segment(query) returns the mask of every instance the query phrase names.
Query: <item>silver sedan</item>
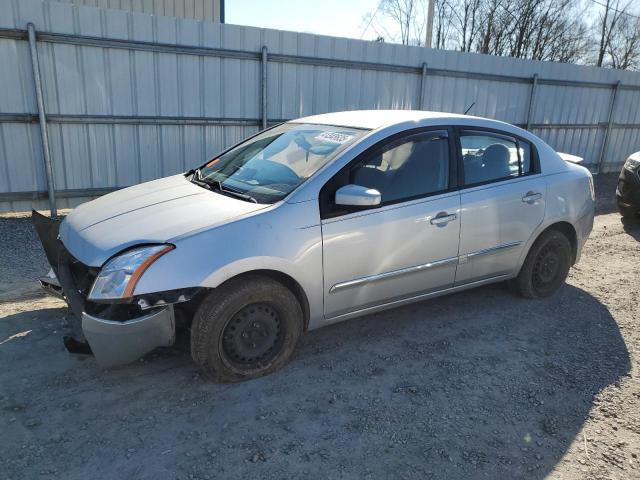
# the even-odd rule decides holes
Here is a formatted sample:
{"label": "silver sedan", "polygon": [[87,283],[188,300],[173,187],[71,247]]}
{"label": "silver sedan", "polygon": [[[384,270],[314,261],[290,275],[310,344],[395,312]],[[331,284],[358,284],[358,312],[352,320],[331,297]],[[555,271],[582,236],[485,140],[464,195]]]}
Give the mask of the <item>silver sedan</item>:
{"label": "silver sedan", "polygon": [[229,382],[256,377],[280,369],[291,357],[304,332],[350,318],[494,282],[508,281],[521,296],[534,299],[552,295],[563,283],[571,266],[576,263],[592,227],[594,215],[593,180],[588,170],[576,164],[576,157],[557,153],[538,137],[512,125],[482,118],[434,112],[404,111],[354,111],[319,115],[291,121],[266,130],[234,146],[194,170],[120,190],[78,207],[60,224],[34,213],[34,221],[53,269],[41,282],[50,292],[64,297],[78,317],[76,336],[65,341],[71,350],[90,349],[102,367],[127,363],[156,348],[173,344],[177,327],[190,327],[192,358],[213,380]]}

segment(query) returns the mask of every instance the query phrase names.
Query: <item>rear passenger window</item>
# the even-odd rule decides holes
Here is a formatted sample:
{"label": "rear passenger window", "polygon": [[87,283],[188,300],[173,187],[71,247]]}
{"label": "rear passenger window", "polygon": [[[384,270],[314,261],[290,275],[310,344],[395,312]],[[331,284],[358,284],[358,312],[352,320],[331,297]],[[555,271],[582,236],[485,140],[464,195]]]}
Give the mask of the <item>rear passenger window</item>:
{"label": "rear passenger window", "polygon": [[429,132],[408,137],[390,144],[368,157],[351,171],[351,183],[378,190],[381,194],[383,203],[403,201],[448,189],[449,175],[449,143],[445,132]]}
{"label": "rear passenger window", "polygon": [[493,135],[489,133],[469,132],[462,131],[460,135],[464,172],[464,185],[469,185],[507,179],[524,175],[531,172],[531,150],[528,143],[515,138],[502,135]]}

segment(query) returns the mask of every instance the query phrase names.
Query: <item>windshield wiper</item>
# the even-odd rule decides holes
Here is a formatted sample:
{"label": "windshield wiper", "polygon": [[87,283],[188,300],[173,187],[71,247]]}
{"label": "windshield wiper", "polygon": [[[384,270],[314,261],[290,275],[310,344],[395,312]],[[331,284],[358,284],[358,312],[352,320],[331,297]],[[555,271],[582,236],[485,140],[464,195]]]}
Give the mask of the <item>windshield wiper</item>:
{"label": "windshield wiper", "polygon": [[206,183],[207,183],[205,178],[204,180],[201,176],[201,169],[199,168],[197,168],[192,170],[193,175],[191,180],[195,182]]}
{"label": "windshield wiper", "polygon": [[207,188],[211,190],[216,185],[200,177],[200,169],[196,169],[193,171],[193,175],[190,182],[195,183],[203,187]]}
{"label": "windshield wiper", "polygon": [[255,203],[259,203],[253,196],[240,192],[234,190],[227,187],[223,188],[223,183],[219,180],[215,180],[216,183],[220,192],[225,194],[229,194],[238,198]]}
{"label": "windshield wiper", "polygon": [[219,191],[223,195],[231,196],[247,201],[258,204],[257,199],[250,195],[231,189],[228,187],[223,187],[223,183],[219,180],[211,180],[207,178],[200,178],[200,169],[195,169],[191,182],[192,182],[211,190],[215,190]]}

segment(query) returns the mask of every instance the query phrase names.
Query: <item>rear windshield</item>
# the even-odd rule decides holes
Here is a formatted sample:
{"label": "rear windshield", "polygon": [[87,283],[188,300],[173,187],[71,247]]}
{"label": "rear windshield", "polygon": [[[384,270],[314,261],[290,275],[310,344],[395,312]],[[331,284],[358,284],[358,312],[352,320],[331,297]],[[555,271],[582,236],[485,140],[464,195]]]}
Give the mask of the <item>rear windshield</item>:
{"label": "rear windshield", "polygon": [[273,203],[283,198],[346,148],[364,136],[368,130],[336,126],[294,123],[285,123],[261,133],[211,161],[204,167],[200,169],[200,178],[204,181],[221,185],[221,189],[248,195],[260,203]]}

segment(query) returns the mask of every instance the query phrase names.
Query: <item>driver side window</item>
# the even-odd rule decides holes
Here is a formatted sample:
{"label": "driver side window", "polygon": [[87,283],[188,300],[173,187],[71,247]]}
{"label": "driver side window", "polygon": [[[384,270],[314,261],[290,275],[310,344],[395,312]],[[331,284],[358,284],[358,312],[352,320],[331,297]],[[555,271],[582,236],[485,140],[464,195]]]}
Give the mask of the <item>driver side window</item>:
{"label": "driver side window", "polygon": [[350,183],[378,190],[381,194],[383,204],[413,199],[421,196],[447,190],[449,181],[449,144],[446,132],[429,132],[410,136],[387,145],[375,152],[351,170]]}

